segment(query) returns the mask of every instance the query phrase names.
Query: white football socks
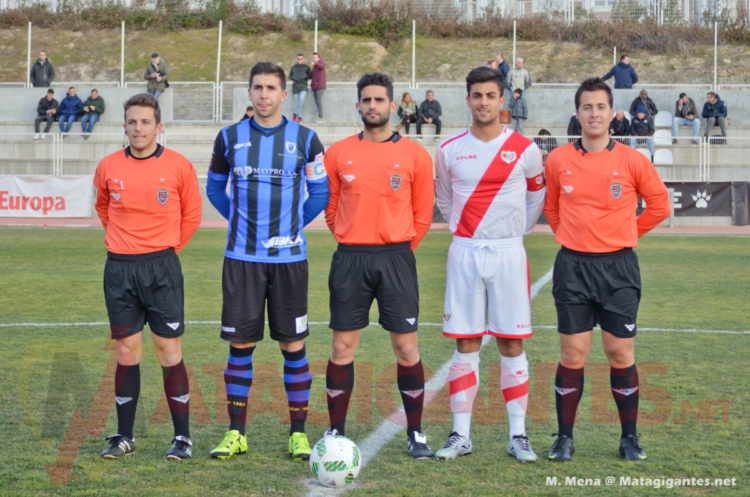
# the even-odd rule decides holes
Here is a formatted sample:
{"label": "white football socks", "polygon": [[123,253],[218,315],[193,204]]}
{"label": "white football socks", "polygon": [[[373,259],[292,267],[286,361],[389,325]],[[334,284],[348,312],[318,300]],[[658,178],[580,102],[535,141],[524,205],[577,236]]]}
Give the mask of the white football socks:
{"label": "white football socks", "polygon": [[480,362],[479,351],[471,353],[461,353],[456,350],[453,357],[453,362],[449,371],[450,405],[454,418],[453,431],[465,437],[470,438],[473,404],[479,388],[479,366]]}
{"label": "white football socks", "polygon": [[522,354],[516,357],[509,357],[501,356],[501,372],[500,385],[506,405],[509,420],[510,430],[510,436],[525,435],[525,420],[528,403],[528,382],[529,378],[528,361],[524,351]]}

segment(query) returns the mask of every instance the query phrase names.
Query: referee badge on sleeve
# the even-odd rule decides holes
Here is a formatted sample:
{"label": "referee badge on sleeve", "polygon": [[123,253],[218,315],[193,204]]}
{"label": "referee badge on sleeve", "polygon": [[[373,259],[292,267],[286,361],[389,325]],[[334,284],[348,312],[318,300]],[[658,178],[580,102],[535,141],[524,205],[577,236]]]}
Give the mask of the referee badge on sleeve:
{"label": "referee badge on sleeve", "polygon": [[169,194],[168,190],[164,188],[161,188],[156,192],[157,200],[161,205],[165,205],[168,200]]}

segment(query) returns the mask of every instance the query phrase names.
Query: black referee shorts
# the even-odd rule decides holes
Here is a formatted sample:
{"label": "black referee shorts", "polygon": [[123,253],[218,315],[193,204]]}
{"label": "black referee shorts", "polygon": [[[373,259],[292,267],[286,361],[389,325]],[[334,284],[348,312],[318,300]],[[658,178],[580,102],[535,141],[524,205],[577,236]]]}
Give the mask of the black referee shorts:
{"label": "black referee shorts", "polygon": [[574,334],[592,330],[598,322],[603,330],[617,337],[628,338],[637,335],[636,322],[641,293],[641,280],[637,254],[630,248],[610,253],[586,253],[574,251],[564,247],[558,252],[554,267],[553,280],[553,292],[558,318],[558,331],[563,334]]}
{"label": "black referee shorts", "polygon": [[103,286],[111,330],[111,338],[118,339],[129,337],[143,330],[145,323],[148,323],[152,333],[165,338],[179,338],[184,332],[184,282],[180,261],[173,248],[161,251],[143,254],[131,255],[109,253],[105,265]]}
{"label": "black referee shorts", "polygon": [[408,333],[417,331],[419,310],[419,293],[415,258],[409,241],[396,244],[359,246],[339,244],[337,251],[333,255],[329,277],[330,305],[331,318],[329,328],[339,331],[351,331],[366,328],[369,323],[369,313],[373,300],[377,298],[379,313],[379,324],[389,332]]}
{"label": "black referee shorts", "polygon": [[268,304],[268,317],[271,339],[289,343],[309,336],[307,312],[308,290],[308,261],[288,263],[265,263],[247,262],[225,257],[222,278],[223,301],[221,325],[221,338],[229,341],[249,343],[262,341],[264,337],[266,300]]}

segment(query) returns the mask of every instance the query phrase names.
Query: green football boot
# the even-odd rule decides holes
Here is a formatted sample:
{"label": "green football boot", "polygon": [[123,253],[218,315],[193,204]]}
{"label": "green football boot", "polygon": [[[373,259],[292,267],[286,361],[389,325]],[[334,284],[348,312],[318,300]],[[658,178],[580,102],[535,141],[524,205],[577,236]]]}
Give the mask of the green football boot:
{"label": "green football boot", "polygon": [[305,433],[295,432],[289,437],[289,451],[293,458],[297,460],[309,460],[312,450],[309,444],[307,436]]}
{"label": "green football boot", "polygon": [[236,430],[231,430],[226,432],[225,437],[217,447],[210,452],[211,458],[225,459],[229,458],[236,454],[241,455],[247,453],[247,443],[246,436],[241,434]]}

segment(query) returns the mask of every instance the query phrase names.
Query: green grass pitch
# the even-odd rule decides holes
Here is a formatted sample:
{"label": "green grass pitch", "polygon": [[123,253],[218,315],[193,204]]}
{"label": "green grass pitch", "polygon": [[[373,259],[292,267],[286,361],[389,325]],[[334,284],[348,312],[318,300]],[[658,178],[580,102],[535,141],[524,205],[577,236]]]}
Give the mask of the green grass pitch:
{"label": "green grass pitch", "polygon": [[[596,331],[576,433],[576,454],[571,464],[553,465],[545,460],[556,426],[552,385],[559,344],[550,283],[532,303],[535,336],[524,344],[532,366],[528,435],[541,460],[534,464],[520,465],[506,455],[507,426],[499,383],[499,355],[493,343],[482,350],[481,396],[475,406],[474,455],[450,462],[410,460],[403,432],[390,442],[363,468],[351,495],[447,495],[750,495],[749,421],[750,335],[662,330],[750,330],[750,238],[646,236],[638,249],[644,285],[636,347],[642,394],[639,431],[650,460],[644,464],[626,464],[617,453],[619,431],[600,337]],[[288,421],[278,345],[267,339],[259,345],[254,361],[256,375],[251,394],[248,454],[225,461],[213,461],[207,456],[226,431],[222,373],[229,349],[216,324],[189,324],[183,340],[184,357],[191,373],[193,460],[180,462],[164,460],[173,431],[162,395],[161,372],[147,338],[142,368],[142,388],[136,423],[137,453],[121,461],[101,460],[102,437],[116,431],[111,375],[113,345],[106,325],[54,326],[6,326],[15,323],[106,323],[101,278],[106,255],[101,229],[0,228],[0,373],[0,495],[305,495],[311,475],[307,464],[292,461],[287,453]],[[357,381],[346,432],[356,443],[369,435],[401,403],[395,387],[395,360],[385,331],[375,325],[365,329],[356,358]],[[200,229],[180,256],[185,277],[187,321],[219,321],[221,310],[221,272],[225,231]],[[416,252],[420,282],[422,323],[441,323],[448,233],[430,233]],[[314,375],[308,431],[313,444],[327,427],[324,374],[331,336],[327,324],[313,324],[306,346]],[[310,272],[309,321],[325,323],[328,317],[327,275],[335,242],[327,232],[308,233]],[[442,336],[440,326],[421,326],[418,339],[424,364],[434,372],[453,355],[454,341]],[[445,388],[426,409],[424,430],[433,449],[441,448],[452,425]],[[551,235],[535,234],[525,240],[534,282],[550,270],[558,248]],[[709,478],[713,485],[669,490],[619,485],[620,478]],[[566,485],[565,477],[600,479],[600,486]],[[713,486],[714,478],[736,478],[735,486]],[[609,475],[617,479],[612,487],[604,482]],[[375,305],[370,320],[378,321]]]}

